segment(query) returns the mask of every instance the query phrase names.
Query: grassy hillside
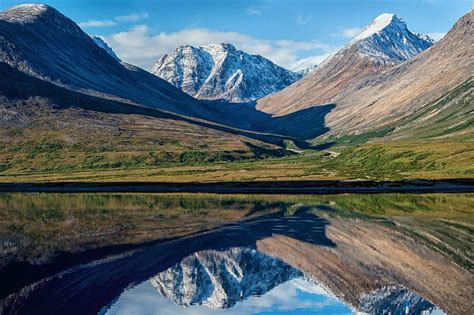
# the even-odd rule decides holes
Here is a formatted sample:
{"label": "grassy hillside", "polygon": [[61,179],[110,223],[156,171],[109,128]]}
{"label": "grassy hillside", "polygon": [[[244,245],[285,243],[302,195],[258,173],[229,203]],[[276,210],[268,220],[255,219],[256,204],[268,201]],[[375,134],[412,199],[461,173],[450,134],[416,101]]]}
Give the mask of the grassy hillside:
{"label": "grassy hillside", "polygon": [[474,99],[473,94],[474,82],[473,78],[470,78],[435,101],[415,112],[401,121],[389,138],[398,139],[402,138],[423,139],[429,138],[442,139],[456,138],[461,139],[474,139]]}
{"label": "grassy hillside", "polygon": [[262,158],[271,155],[281,156],[285,151],[280,147],[260,141],[174,119],[169,119],[135,114],[105,113],[73,107],[69,108],[58,108],[46,98],[32,98],[25,100],[11,101],[2,97],[0,104],[0,172],[10,174],[52,172],[71,172],[83,170],[110,169],[125,169],[145,167],[153,168],[174,164],[198,165],[204,163]]}
{"label": "grassy hillside", "polygon": [[259,140],[246,137],[245,132],[240,135],[193,123],[170,117],[163,117],[123,111],[108,112],[100,108],[110,106],[103,101],[98,103],[92,98],[85,98],[78,106],[76,98],[67,95],[57,100],[46,97],[26,98],[13,101],[4,97],[0,99],[0,182],[57,181],[139,181],[196,182],[274,180],[355,179],[399,180],[405,178],[474,178],[474,153],[473,116],[474,106],[472,95],[473,80],[470,79],[418,111],[408,116],[400,123],[362,134],[334,138],[316,139],[316,149],[306,150],[298,148],[293,141],[282,141],[286,148]]}
{"label": "grassy hillside", "polygon": [[[400,180],[406,178],[474,178],[474,142],[410,142],[403,142],[375,143],[364,144],[354,147],[334,147],[331,152],[321,151],[304,151],[303,153],[285,157],[243,160],[194,163],[175,162],[161,165],[131,165],[116,167],[91,167],[83,164],[81,169],[64,169],[39,171],[24,169],[20,171],[14,168],[9,168],[0,173],[0,182],[83,181],[139,181],[150,182],[154,181],[173,182],[208,182],[231,181],[344,179]],[[19,165],[28,165],[24,159]],[[100,156],[104,153],[91,154],[91,156]]]}

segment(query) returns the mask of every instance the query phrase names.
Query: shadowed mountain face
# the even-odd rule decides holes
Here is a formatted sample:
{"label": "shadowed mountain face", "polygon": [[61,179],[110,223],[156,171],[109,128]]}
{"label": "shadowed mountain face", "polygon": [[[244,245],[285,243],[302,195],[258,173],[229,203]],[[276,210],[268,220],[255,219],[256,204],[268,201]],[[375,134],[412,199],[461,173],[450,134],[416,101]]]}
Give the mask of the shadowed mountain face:
{"label": "shadowed mountain face", "polygon": [[50,6],[39,5],[20,5],[0,13],[0,60],[21,71],[41,79],[69,88],[86,92],[92,94],[100,94],[105,97],[127,99],[152,107],[169,110],[182,114],[206,116],[199,102],[164,81],[145,71],[127,64],[122,64],[100,47],[72,21]]}

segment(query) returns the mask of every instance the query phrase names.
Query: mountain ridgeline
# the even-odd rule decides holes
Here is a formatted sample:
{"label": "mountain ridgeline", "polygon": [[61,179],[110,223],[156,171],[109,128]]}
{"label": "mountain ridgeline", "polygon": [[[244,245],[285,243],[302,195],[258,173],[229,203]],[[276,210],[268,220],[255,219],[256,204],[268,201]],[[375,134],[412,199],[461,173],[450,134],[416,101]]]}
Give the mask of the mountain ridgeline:
{"label": "mountain ridgeline", "polygon": [[119,62],[121,62],[120,58],[119,58],[113,50],[102,38],[98,36],[92,35],[91,37],[96,44],[101,48],[103,49],[111,56],[116,60]]}
{"label": "mountain ridgeline", "polygon": [[[358,135],[384,129],[389,133],[393,131],[409,116],[422,112],[424,108],[461,84],[471,80],[474,66],[474,55],[472,51],[474,38],[473,23],[473,10],[461,18],[444,38],[432,46],[432,42],[424,37],[410,33],[403,22],[394,15],[382,15],[371,24],[357,37],[332,57],[327,60],[308,76],[279,92],[258,100],[256,109],[278,116],[283,116],[309,108],[313,108],[329,103],[334,104],[334,108],[325,118],[325,124],[329,130],[325,137],[339,137],[347,135]],[[472,133],[472,118],[467,118],[470,123],[464,124],[467,129],[462,128],[456,132]],[[438,108],[432,112],[426,112],[427,117],[432,114],[442,115],[444,108]],[[472,116],[472,101],[469,107]],[[472,94],[472,88],[467,94]]]}
{"label": "mountain ridgeline", "polygon": [[344,92],[349,86],[362,82],[367,78],[390,68],[417,55],[431,46],[434,41],[424,36],[416,35],[409,31],[404,21],[396,15],[384,13],[379,16],[345,46],[333,55],[328,58],[306,77],[302,80],[276,94],[270,96],[259,101],[258,109],[278,115],[282,115],[311,106],[333,102],[335,98]]}
{"label": "mountain ridgeline", "polygon": [[178,47],[158,60],[153,67],[152,73],[174,85],[190,95],[199,99],[212,100],[224,100],[237,103],[251,101],[280,90],[299,79],[300,75],[276,65],[269,60],[259,55],[252,55],[236,49],[233,45],[226,43],[220,43],[201,47],[185,46]]}
{"label": "mountain ridgeline", "polygon": [[[99,167],[112,167],[134,165],[151,166],[170,161],[178,163],[203,162],[266,157],[300,153],[299,149],[311,148],[323,142],[334,143],[341,139],[371,139],[372,135],[386,139],[444,139],[471,138],[474,132],[472,92],[472,75],[474,71],[473,10],[463,16],[443,39],[435,43],[428,37],[411,32],[403,20],[394,14],[381,14],[344,47],[304,76],[279,67],[263,57],[242,52],[230,44],[214,44],[202,47],[182,46],[159,59],[151,73],[122,61],[100,37],[89,36],[75,23],[52,7],[41,4],[25,4],[0,12],[0,128],[4,155],[0,154],[0,170],[12,168],[12,161],[27,161],[14,155],[30,146],[32,151],[52,147],[68,155],[92,159],[89,152],[103,152],[91,165]],[[53,168],[59,165],[45,154],[43,161],[50,161]],[[132,160],[124,163],[115,161],[123,155]],[[25,162],[21,169],[27,169],[31,165]],[[81,147],[81,155],[72,151]],[[67,156],[58,155],[58,159],[64,160]],[[83,143],[89,137],[94,140]]]}
{"label": "mountain ridgeline", "polygon": [[46,5],[26,4],[17,6],[0,13],[0,32],[2,39],[0,46],[0,61],[34,77],[74,90],[107,98],[118,99],[124,99],[151,107],[164,109],[184,114],[202,113],[199,102],[150,73],[131,65],[121,63],[98,46],[91,37],[82,31],[77,24],[53,8]]}

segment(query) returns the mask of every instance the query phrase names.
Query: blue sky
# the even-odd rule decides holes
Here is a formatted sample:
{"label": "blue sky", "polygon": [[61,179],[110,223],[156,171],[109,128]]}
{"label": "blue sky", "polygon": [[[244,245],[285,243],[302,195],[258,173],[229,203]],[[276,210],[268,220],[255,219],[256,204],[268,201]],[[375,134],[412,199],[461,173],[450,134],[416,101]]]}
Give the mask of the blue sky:
{"label": "blue sky", "polygon": [[[258,53],[287,68],[295,68],[304,63],[305,58],[311,57],[311,61],[319,62],[326,56],[340,47],[378,15],[385,12],[398,14],[406,21],[410,30],[438,37],[449,30],[456,20],[473,8],[474,0],[329,0],[259,0],[255,1],[237,0],[48,0],[42,1],[56,8],[79,24],[88,33],[102,36],[123,60],[149,70],[156,59],[177,46],[185,44],[200,45],[222,41],[231,42],[240,49],[253,53]],[[0,0],[0,9],[3,10],[26,1]]]}

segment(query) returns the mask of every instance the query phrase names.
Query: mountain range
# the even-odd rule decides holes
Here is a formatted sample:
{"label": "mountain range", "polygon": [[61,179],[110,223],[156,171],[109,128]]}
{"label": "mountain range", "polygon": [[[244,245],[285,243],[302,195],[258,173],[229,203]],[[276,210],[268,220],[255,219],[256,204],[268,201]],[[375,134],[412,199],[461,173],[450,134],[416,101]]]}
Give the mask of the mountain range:
{"label": "mountain range", "polygon": [[199,99],[214,100],[224,100],[232,102],[244,102],[251,101],[280,90],[298,80],[302,76],[274,64],[269,60],[259,55],[252,55],[236,49],[231,43],[220,43],[201,47],[185,46],[178,47],[170,53],[163,56],[153,66],[152,73],[174,85],[190,95]]}
{"label": "mountain range", "polygon": [[[444,111],[451,111],[453,107],[447,106],[424,112],[431,102],[443,97],[446,93],[464,83],[469,84],[472,77],[473,63],[472,45],[473,31],[472,23],[473,15],[472,10],[459,20],[447,35],[433,46],[414,56],[416,52],[431,45],[432,41],[408,32],[404,23],[394,15],[384,28],[377,27],[375,33],[373,27],[379,23],[373,23],[361,34],[335,55],[327,60],[308,76],[277,93],[258,100],[256,109],[279,116],[328,103],[335,104],[334,108],[325,118],[326,124],[332,134],[337,136],[362,133],[385,128],[390,132],[398,128],[402,123],[411,121],[421,115],[428,119],[434,115],[442,117]],[[367,48],[369,44],[386,42],[391,37],[392,44],[383,46],[382,52]],[[402,53],[396,47],[407,47]],[[464,120],[465,127],[472,126],[472,122],[468,123]],[[455,114],[453,124],[459,123]],[[408,55],[413,57],[402,62]],[[460,108],[466,115],[470,112]],[[384,19],[386,23],[387,16],[383,14]]]}
{"label": "mountain range", "polygon": [[328,58],[314,71],[302,80],[282,91],[259,101],[258,108],[275,114],[282,115],[311,106],[329,103],[351,85],[362,82],[367,78],[388,69],[413,57],[428,48],[433,44],[432,40],[423,36],[411,33],[402,19],[393,14],[381,14],[358,35],[351,40],[348,44],[336,53]]}
{"label": "mountain range", "polygon": [[[153,74],[122,61],[100,37],[88,35],[74,22],[50,6],[38,4],[18,5],[0,13],[0,106],[1,148],[18,147],[26,155],[37,147],[59,147],[59,159],[66,160],[71,156],[81,157],[76,165],[83,165],[92,152],[102,152],[100,159],[92,163],[98,167],[115,167],[119,165],[158,165],[165,162],[216,161],[254,158],[292,154],[320,143],[337,143],[338,139],[423,139],[469,137],[473,132],[472,104],[473,42],[473,10],[462,17],[442,40],[435,43],[428,37],[410,32],[402,19],[393,14],[381,14],[344,47],[304,76],[287,70],[262,57],[240,51],[230,44],[215,44],[201,47],[183,46],[160,58],[153,68]],[[12,161],[20,161],[8,149],[0,160],[0,169],[36,169],[45,162],[53,169],[60,166],[45,155],[36,159],[38,166],[27,163],[12,167]]]}

